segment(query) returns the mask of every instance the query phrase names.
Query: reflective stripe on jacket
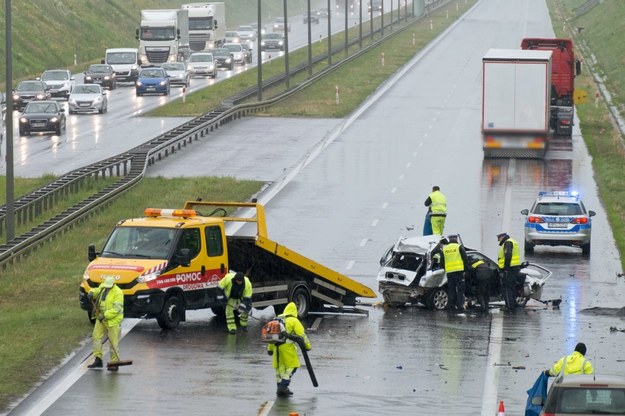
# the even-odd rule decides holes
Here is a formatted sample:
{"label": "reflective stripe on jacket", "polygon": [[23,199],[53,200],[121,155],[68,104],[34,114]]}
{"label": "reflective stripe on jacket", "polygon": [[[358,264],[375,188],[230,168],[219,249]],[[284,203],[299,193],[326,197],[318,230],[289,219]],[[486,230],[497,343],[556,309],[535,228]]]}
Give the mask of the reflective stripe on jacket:
{"label": "reflective stripe on jacket", "polygon": [[447,211],[446,204],[446,197],[439,191],[433,191],[429,196],[431,203],[430,207],[432,212],[431,213],[432,216],[445,216]]}
{"label": "reflective stripe on jacket", "polygon": [[118,325],[122,322],[124,315],[124,296],[122,290],[116,285],[110,288],[104,288],[103,284],[100,284],[100,286],[93,290],[93,297],[97,305],[97,309],[98,315],[103,315],[104,319],[103,323],[108,327],[113,327]]}
{"label": "reflective stripe on jacket", "polygon": [[553,376],[556,376],[561,373],[563,364],[566,359],[566,363],[564,366],[564,375],[571,374],[593,374],[594,370],[590,361],[585,360],[584,354],[583,356],[579,351],[575,351],[570,355],[566,356],[557,361],[550,370],[550,374]]}
{"label": "reflective stripe on jacket", "polygon": [[443,248],[444,262],[445,269],[446,273],[458,272],[459,271],[464,271],[464,265],[462,257],[460,251],[460,245],[457,243],[449,243]]}
{"label": "reflective stripe on jacket", "polygon": [[504,248],[506,243],[508,242],[512,243],[512,254],[509,267],[518,266],[521,264],[520,251],[519,245],[516,241],[509,237],[500,247],[498,255],[498,265],[500,269],[504,269],[505,265],[505,257]]}
{"label": "reflective stripe on jacket", "polygon": [[[218,286],[223,289],[227,300],[228,298],[229,300],[233,284],[233,280],[236,273],[231,272],[228,273],[219,281]],[[242,292],[242,296],[237,299],[251,298],[253,293],[253,289],[250,281],[247,276],[244,276],[244,287]]]}

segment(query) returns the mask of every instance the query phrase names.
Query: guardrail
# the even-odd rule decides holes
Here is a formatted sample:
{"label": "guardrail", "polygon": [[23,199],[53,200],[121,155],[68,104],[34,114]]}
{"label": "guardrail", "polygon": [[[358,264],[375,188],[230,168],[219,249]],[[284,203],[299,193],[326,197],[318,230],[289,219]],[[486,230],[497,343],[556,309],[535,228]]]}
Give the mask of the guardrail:
{"label": "guardrail", "polygon": [[[137,184],[143,177],[147,167],[199,140],[228,122],[253,114],[293,95],[327,74],[374,48],[388,38],[400,32],[422,16],[416,17],[412,16],[401,24],[401,17],[388,25],[394,24],[397,28],[353,54],[322,70],[296,86],[272,98],[259,102],[243,104],[237,104],[258,93],[257,87],[250,88],[226,100],[224,105],[206,114],[181,125],[121,154],[71,172],[44,187],[25,196],[16,201],[16,217],[22,222],[33,218],[51,202],[73,187],[78,187],[83,180],[100,176],[121,176],[120,180],[41,224],[29,231],[0,246],[0,269],[9,263],[18,261],[35,248],[71,227],[80,220],[96,212],[110,203],[113,199]],[[263,88],[269,88],[283,80],[287,75],[283,73],[263,82]],[[6,221],[6,206],[1,206],[0,211],[0,236]],[[294,67],[289,75],[295,75],[308,69],[308,63],[303,63]],[[327,59],[327,52],[314,58],[315,63]],[[432,4],[438,8],[449,0],[443,0]],[[345,49],[345,45],[336,48],[332,53]],[[360,39],[350,41],[349,46],[357,44]],[[382,27],[373,32],[382,32]],[[363,39],[372,33],[363,34]]]}

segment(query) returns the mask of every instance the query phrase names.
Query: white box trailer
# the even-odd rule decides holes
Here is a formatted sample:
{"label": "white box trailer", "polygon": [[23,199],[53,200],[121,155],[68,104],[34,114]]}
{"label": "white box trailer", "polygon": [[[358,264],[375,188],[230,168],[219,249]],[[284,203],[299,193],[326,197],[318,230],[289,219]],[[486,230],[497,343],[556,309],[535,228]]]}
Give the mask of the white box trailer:
{"label": "white box trailer", "polygon": [[493,157],[543,158],[546,152],[550,135],[551,56],[551,51],[527,50],[490,49],[483,57],[482,129],[484,157]]}
{"label": "white box trailer", "polygon": [[225,43],[226,17],[225,3],[221,2],[215,2],[213,3],[194,3],[184,4],[180,7],[188,11],[189,25],[189,37],[190,47],[192,51],[203,51],[218,47]]}

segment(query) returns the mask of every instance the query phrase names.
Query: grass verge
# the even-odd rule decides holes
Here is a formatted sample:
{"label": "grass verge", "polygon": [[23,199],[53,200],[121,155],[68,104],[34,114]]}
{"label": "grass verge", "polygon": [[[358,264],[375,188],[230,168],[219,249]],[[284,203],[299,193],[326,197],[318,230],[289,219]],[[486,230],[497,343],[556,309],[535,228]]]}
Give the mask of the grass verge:
{"label": "grass verge", "polygon": [[0,413],[8,408],[11,403],[26,393],[70,352],[78,347],[91,333],[91,326],[84,311],[80,309],[78,302],[78,288],[87,262],[87,245],[92,243],[101,248],[114,224],[121,219],[142,216],[145,207],[158,207],[181,208],[185,200],[201,197],[205,200],[247,201],[263,184],[253,181],[240,181],[230,178],[214,178],[200,177],[175,179],[147,178],[131,190],[114,201],[106,210],[94,215],[87,221],[46,244],[24,260],[3,269],[0,278],[0,340],[0,375]]}
{"label": "grass verge", "polygon": [[[592,165],[601,200],[607,213],[608,219],[621,259],[621,265],[625,270],[625,263],[622,255],[625,251],[625,185],[623,179],[623,166],[625,166],[625,149],[621,134],[611,121],[605,102],[600,99],[596,104],[594,98],[598,87],[587,68],[576,79],[576,89],[582,89],[587,92],[589,99],[587,103],[575,104],[584,141],[592,158]],[[623,38],[611,35],[606,38],[596,34],[604,33],[606,27],[625,35],[625,28],[620,23],[625,17],[625,3],[615,2],[603,2],[581,17],[575,19],[573,10],[580,5],[578,0],[549,0],[548,2],[556,35],[562,37],[572,37],[569,28],[588,27],[574,35],[575,44],[585,42],[597,59],[592,68],[601,76],[605,76],[615,104],[625,103],[622,86],[625,81],[625,73],[621,70],[617,72],[605,68],[614,68],[616,62],[622,63],[622,57],[625,52],[625,45],[615,40]],[[584,62],[593,62],[593,58],[585,55]],[[595,232],[594,238],[601,238],[600,233]],[[615,39],[613,42],[604,42],[607,38]],[[563,19],[567,19],[567,25],[563,24]]]}

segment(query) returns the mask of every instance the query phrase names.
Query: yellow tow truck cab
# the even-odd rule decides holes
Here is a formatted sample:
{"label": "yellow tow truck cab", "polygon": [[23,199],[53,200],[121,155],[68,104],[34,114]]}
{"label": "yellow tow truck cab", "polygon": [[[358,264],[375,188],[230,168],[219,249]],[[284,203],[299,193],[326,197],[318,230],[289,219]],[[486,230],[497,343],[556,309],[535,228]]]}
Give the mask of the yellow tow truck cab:
{"label": "yellow tow truck cab", "polygon": [[[272,305],[278,314],[290,300],[297,304],[300,316],[305,316],[310,312],[322,312],[327,311],[365,313],[357,307],[358,297],[377,297],[372,289],[272,241],[267,237],[264,207],[259,203],[215,202],[190,201],[181,209],[146,208],[144,217],[118,221],[99,254],[91,244],[88,251],[90,262],[84,273],[80,288],[80,307],[87,311],[89,319],[93,320],[92,309],[87,293],[98,286],[108,276],[112,276],[124,294],[124,313],[127,318],[155,318],[162,328],[173,328],[186,319],[185,310],[210,309],[218,316],[224,316],[224,302],[217,299],[217,283],[228,271],[243,271],[253,283],[253,308],[262,309]],[[249,236],[227,235],[227,227],[237,222],[256,224],[256,234]],[[228,210],[236,209],[249,215],[235,217],[228,217]]]}

